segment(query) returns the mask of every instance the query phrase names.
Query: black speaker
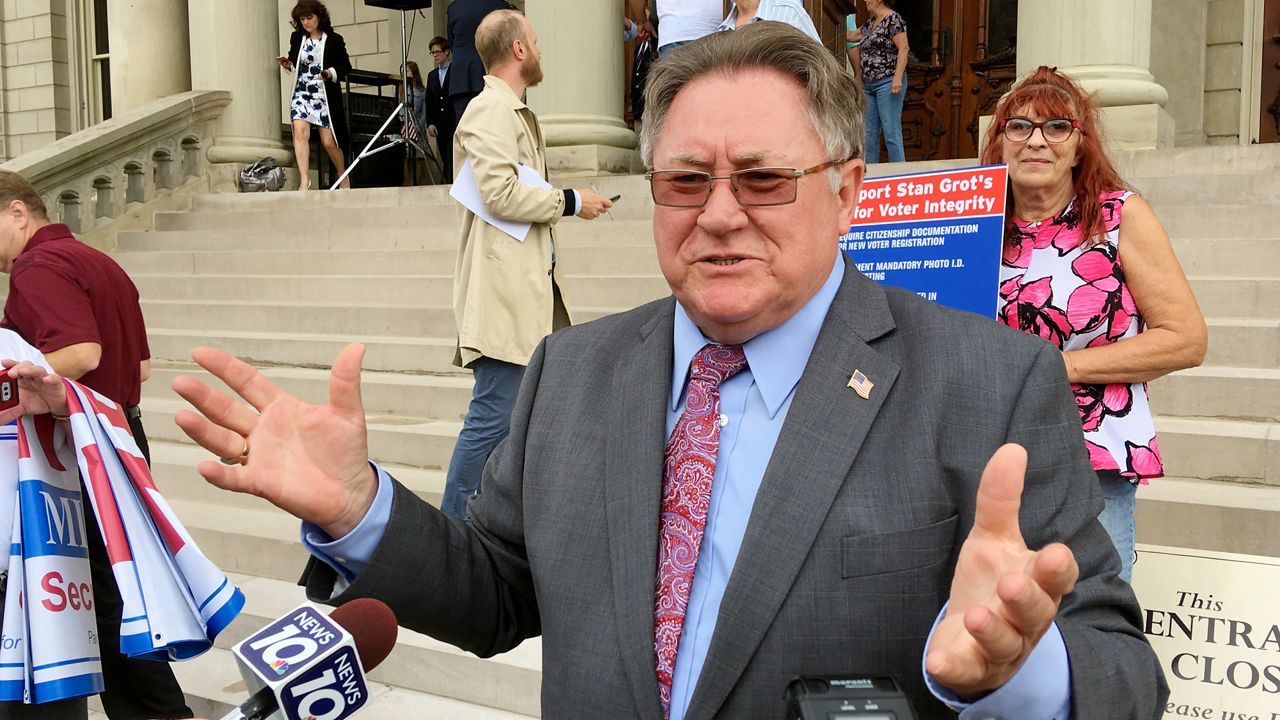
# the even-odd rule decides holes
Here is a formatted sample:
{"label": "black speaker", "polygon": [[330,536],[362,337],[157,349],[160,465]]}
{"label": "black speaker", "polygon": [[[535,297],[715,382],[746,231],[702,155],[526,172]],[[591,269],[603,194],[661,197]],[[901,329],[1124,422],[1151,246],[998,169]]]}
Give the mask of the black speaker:
{"label": "black speaker", "polygon": [[[383,96],[370,93],[351,92],[345,95],[350,118],[350,132],[370,134],[376,132],[382,125],[386,118],[395,112],[400,105],[395,96]],[[389,128],[389,132],[399,132],[401,122],[395,121]]]}
{"label": "black speaker", "polygon": [[372,7],[378,7],[395,10],[406,11],[432,8],[432,0],[365,0],[366,5]]}
{"label": "black speaker", "polygon": [[[350,176],[352,187],[357,188],[386,187],[402,186],[405,158],[405,145],[398,145],[366,157],[358,163]],[[352,147],[357,151],[368,143],[372,136],[368,134],[352,133]],[[375,146],[386,142],[384,136]]]}

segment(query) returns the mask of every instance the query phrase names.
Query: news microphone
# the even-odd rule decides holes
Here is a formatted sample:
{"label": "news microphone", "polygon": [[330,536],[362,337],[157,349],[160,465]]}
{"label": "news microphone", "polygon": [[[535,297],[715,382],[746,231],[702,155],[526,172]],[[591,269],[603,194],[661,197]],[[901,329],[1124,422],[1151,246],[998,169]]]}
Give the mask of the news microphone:
{"label": "news microphone", "polygon": [[327,617],[314,605],[305,603],[236,644],[232,649],[251,695],[246,701],[223,716],[222,720],[344,720],[363,708],[370,698],[364,675],[383,661],[394,647],[398,628],[395,616],[386,604],[376,599],[360,598],[341,605]]}

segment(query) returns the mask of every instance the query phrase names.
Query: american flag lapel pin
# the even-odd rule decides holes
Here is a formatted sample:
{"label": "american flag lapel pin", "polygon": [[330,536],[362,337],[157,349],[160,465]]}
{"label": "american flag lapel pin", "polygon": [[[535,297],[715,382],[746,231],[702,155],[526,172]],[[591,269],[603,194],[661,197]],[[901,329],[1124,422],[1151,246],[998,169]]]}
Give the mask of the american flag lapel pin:
{"label": "american flag lapel pin", "polygon": [[854,390],[862,399],[869,399],[871,392],[875,385],[861,370],[855,369],[848,383],[848,387]]}

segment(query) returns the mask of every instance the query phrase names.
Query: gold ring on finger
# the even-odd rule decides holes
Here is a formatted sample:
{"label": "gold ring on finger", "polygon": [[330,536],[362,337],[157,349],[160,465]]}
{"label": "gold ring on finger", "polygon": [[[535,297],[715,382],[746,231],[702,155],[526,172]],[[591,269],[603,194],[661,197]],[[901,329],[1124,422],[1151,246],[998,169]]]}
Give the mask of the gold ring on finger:
{"label": "gold ring on finger", "polygon": [[246,437],[244,440],[244,448],[240,455],[228,457],[220,457],[219,459],[221,463],[229,466],[240,465],[244,465],[247,463],[249,451],[249,444]]}

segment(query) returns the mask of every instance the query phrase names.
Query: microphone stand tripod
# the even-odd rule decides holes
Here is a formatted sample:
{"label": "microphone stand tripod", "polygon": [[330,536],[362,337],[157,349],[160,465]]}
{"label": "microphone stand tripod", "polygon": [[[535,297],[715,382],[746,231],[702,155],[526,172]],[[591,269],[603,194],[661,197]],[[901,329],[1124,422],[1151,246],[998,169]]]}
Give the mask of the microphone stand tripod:
{"label": "microphone stand tripod", "polygon": [[[390,113],[379,129],[337,180],[330,186],[330,190],[336,189],[353,171],[358,164],[366,158],[396,147],[403,145],[419,153],[422,157],[430,160],[432,164],[442,168],[442,163],[431,150],[425,140],[426,133],[413,110],[407,73],[408,36],[406,26],[406,11],[401,9],[400,14],[402,61],[401,84],[401,101],[398,107]],[[385,134],[388,127],[397,117],[401,117],[414,131],[415,138],[406,137],[409,133],[401,133],[393,137],[380,147],[372,148]]]}

